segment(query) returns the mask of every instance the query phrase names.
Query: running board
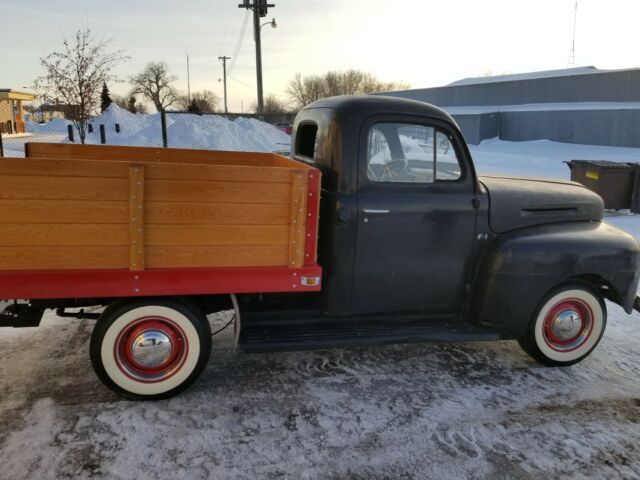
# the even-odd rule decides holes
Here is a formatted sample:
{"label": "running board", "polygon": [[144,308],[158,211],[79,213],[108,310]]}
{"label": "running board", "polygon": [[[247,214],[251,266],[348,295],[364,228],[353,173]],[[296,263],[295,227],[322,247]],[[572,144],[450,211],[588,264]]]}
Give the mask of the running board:
{"label": "running board", "polygon": [[270,323],[261,318],[252,321],[251,315],[244,313],[242,329],[240,333],[238,347],[241,352],[250,353],[292,350],[309,350],[342,347],[410,343],[435,342],[463,342],[496,340],[501,337],[498,333],[476,327],[460,321],[447,319],[427,320],[396,320],[391,314],[384,320],[354,320],[348,317],[341,319],[313,319]]}

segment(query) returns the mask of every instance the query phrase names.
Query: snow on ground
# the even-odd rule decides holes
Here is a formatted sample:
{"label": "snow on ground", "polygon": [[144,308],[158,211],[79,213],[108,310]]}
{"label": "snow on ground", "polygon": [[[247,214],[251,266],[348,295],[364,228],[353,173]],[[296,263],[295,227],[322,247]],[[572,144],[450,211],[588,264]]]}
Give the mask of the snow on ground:
{"label": "snow on ground", "polygon": [[546,140],[519,142],[512,142],[495,139],[482,141],[479,145],[469,145],[477,172],[481,174],[499,174],[566,179],[570,179],[570,169],[565,162],[573,160],[608,160],[620,162],[640,162],[640,148],[612,147],[563,143]]}
{"label": "snow on ground", "polygon": [[[640,476],[640,390],[639,315],[628,316],[618,307],[609,303],[609,326],[603,341],[592,356],[577,366],[561,369],[544,368],[531,361],[514,342],[410,345],[242,356],[231,351],[231,331],[214,338],[214,350],[204,376],[186,392],[171,400],[141,403],[122,401],[102,386],[92,372],[87,351],[92,322],[57,318],[50,313],[39,329],[5,330],[0,337],[0,478],[73,479],[77,478],[292,479],[498,478],[521,479],[554,478],[636,478]],[[227,314],[210,317],[215,326],[221,325]]]}

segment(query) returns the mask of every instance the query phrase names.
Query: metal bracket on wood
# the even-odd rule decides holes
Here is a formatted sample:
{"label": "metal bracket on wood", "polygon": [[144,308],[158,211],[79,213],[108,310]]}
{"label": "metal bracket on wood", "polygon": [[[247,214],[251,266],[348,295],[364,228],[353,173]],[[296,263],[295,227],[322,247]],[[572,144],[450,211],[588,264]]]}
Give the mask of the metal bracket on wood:
{"label": "metal bracket on wood", "polygon": [[129,267],[131,271],[137,271],[144,270],[145,266],[144,235],[144,167],[140,165],[129,165],[129,231],[130,263]]}

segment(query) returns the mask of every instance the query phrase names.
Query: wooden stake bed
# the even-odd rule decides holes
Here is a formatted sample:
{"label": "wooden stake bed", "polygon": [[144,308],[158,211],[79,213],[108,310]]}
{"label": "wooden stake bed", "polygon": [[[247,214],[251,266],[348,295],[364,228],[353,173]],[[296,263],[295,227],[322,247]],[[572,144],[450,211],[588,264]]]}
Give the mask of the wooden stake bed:
{"label": "wooden stake bed", "polygon": [[0,158],[0,298],[72,298],[118,296],[319,290],[321,270],[316,263],[316,244],[321,172],[309,166],[275,154],[125,147],[31,143],[26,145],[27,159]]}

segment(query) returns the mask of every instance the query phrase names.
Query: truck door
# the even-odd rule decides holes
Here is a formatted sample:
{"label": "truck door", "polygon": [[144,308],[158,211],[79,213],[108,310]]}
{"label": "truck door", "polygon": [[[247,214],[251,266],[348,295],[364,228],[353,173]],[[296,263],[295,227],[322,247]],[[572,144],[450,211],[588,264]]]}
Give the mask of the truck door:
{"label": "truck door", "polygon": [[351,301],[351,313],[400,312],[424,312],[448,314],[458,312],[464,300],[470,259],[474,242],[476,220],[474,174],[460,136],[449,124],[397,117],[378,117],[366,123],[361,133],[358,164],[358,220],[356,250]]}

